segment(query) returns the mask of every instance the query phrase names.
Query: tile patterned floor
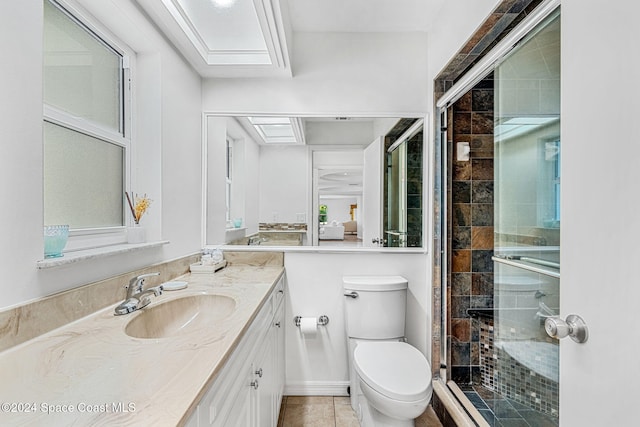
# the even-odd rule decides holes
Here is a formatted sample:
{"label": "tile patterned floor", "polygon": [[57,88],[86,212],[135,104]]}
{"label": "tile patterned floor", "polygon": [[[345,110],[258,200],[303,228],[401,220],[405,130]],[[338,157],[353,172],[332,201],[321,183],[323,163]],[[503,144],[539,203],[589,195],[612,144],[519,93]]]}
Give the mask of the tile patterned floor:
{"label": "tile patterned floor", "polygon": [[[355,414],[351,408],[349,397],[343,396],[285,396],[282,403],[278,425],[280,427],[360,427]],[[442,427],[442,426],[430,405],[425,413],[416,420],[416,427]]]}
{"label": "tile patterned floor", "polygon": [[558,418],[554,417],[532,410],[528,407],[506,398],[481,386],[470,386],[463,389],[464,394],[492,427],[558,427]]}

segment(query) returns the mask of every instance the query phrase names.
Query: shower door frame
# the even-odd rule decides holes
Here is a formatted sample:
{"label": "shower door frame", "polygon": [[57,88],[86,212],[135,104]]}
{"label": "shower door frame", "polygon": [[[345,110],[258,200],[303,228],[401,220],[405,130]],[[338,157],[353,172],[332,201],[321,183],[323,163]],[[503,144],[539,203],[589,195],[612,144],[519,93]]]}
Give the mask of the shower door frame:
{"label": "shower door frame", "polygon": [[448,312],[449,256],[448,209],[449,179],[447,134],[448,130],[448,110],[458,100],[495,69],[499,62],[540,24],[559,9],[562,0],[546,0],[537,7],[525,18],[488,53],[436,101],[434,119],[437,120],[434,135],[435,159],[439,159],[439,164],[437,168],[436,189],[440,193],[435,196],[439,201],[439,211],[435,216],[440,218],[434,225],[434,240],[439,246],[434,248],[439,255],[440,307],[440,320],[439,324],[440,350],[438,356],[440,360],[437,372],[438,379],[449,393],[453,394],[468,413],[472,414],[475,421],[485,421],[482,417],[459,389],[455,383],[448,378]]}

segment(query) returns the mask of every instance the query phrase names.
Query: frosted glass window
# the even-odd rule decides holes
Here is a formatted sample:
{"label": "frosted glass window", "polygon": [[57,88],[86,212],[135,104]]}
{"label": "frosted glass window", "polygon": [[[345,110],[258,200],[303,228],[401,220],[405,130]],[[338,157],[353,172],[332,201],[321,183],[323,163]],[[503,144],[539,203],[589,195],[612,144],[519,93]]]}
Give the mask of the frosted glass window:
{"label": "frosted glass window", "polygon": [[105,39],[98,36],[99,29],[82,22],[54,0],[43,0],[44,12],[43,92],[44,110],[44,195],[44,225],[68,224],[72,230],[85,229],[104,229],[125,226],[124,192],[126,185],[127,150],[130,146],[128,127],[125,123],[125,100],[130,98],[125,94],[123,84],[125,80],[124,56]]}
{"label": "frosted glass window", "polygon": [[49,1],[44,0],[44,103],[78,117],[88,120],[117,133],[123,134],[122,115],[122,56],[110,47],[83,25]]}
{"label": "frosted glass window", "polygon": [[124,157],[126,152],[123,147],[45,121],[44,126],[45,143],[44,148],[44,185],[45,225],[68,224],[72,229],[123,226]]}

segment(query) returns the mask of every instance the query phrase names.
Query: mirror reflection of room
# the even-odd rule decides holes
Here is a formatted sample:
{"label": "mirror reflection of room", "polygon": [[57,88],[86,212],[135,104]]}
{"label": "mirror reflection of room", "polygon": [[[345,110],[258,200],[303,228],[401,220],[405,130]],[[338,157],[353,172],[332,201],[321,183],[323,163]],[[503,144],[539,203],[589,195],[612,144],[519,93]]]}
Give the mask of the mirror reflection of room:
{"label": "mirror reflection of room", "polygon": [[[207,203],[206,244],[213,245],[309,246],[350,247],[422,247],[422,177],[412,173],[422,168],[422,120],[417,118],[313,117],[226,117],[210,115],[206,117],[206,136],[205,140]],[[393,150],[404,153],[402,164],[388,162]],[[413,228],[413,238],[407,239],[407,223]],[[393,238],[403,232],[401,239]]]}

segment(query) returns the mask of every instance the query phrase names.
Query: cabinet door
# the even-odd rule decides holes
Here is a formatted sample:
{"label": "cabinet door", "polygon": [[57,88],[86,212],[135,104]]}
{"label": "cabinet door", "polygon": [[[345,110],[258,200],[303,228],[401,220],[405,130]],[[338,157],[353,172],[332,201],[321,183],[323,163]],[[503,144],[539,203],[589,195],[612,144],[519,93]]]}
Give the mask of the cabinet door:
{"label": "cabinet door", "polygon": [[225,426],[234,427],[249,427],[253,425],[252,423],[251,400],[252,400],[253,388],[247,386],[242,388],[240,392],[235,399],[232,407],[229,412]]}
{"label": "cabinet door", "polygon": [[268,333],[263,342],[262,346],[258,352],[254,366],[255,381],[258,381],[258,386],[255,391],[255,403],[254,407],[255,417],[255,427],[270,427],[275,426],[274,421],[274,404],[273,404],[275,393],[275,375],[273,351],[274,345],[271,333]]}
{"label": "cabinet door", "polygon": [[281,280],[273,294],[256,318],[213,385],[199,404],[197,413],[188,420],[188,426],[234,427],[276,427],[284,385],[284,327],[283,280]]}
{"label": "cabinet door", "polygon": [[[230,388],[216,391],[209,403],[206,398],[201,406],[200,427],[210,426],[213,427],[226,427],[233,426],[252,427],[252,409],[251,404],[254,391],[253,374],[253,366],[250,360],[246,360],[244,365],[237,371],[233,377],[234,384]],[[207,424],[204,420],[208,420]]]}
{"label": "cabinet door", "polygon": [[184,425],[184,427],[197,427],[199,426],[198,421],[198,410],[196,410],[189,418]]}
{"label": "cabinet door", "polygon": [[282,302],[276,310],[273,323],[274,347],[273,351],[274,355],[274,361],[275,375],[274,384],[275,388],[274,407],[276,418],[279,414],[283,395],[285,378],[285,356],[284,329],[285,325],[284,320],[284,308],[285,304]]}

